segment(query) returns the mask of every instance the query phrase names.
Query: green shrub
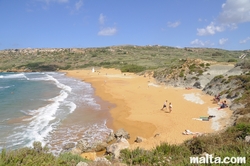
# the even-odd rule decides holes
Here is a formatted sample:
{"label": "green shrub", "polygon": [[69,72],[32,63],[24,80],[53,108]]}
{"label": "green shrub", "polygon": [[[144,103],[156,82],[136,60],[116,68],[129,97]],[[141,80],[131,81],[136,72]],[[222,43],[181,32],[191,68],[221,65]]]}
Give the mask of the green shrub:
{"label": "green shrub", "polygon": [[205,64],[203,63],[200,64],[201,67],[205,67]]}
{"label": "green shrub", "polygon": [[181,70],[180,75],[179,73],[179,77],[184,77],[184,70]]}
{"label": "green shrub", "polygon": [[60,165],[71,165],[73,166],[78,165],[76,164],[82,161],[86,162],[89,160],[84,159],[80,156],[78,155],[74,155],[70,153],[63,153],[62,155],[61,153],[57,159],[57,163]]}
{"label": "green shrub", "polygon": [[67,70],[71,68],[71,65],[67,64],[69,65],[63,66],[65,67],[60,67],[61,70]]}
{"label": "green shrub", "polygon": [[214,52],[216,53],[212,53],[213,58],[215,56],[222,56],[222,53],[220,52]]}
{"label": "green shrub", "polygon": [[136,73],[144,71],[146,68],[146,67],[136,65],[132,64],[127,64],[129,65],[125,65],[120,68],[121,72],[132,72]]}
{"label": "green shrub", "polygon": [[191,153],[195,155],[202,154],[204,152],[206,152],[206,143],[201,139],[197,137],[198,138],[195,138],[186,142],[185,143],[185,144],[189,149]]}
{"label": "green shrub", "polygon": [[228,62],[237,62],[237,60],[235,59],[229,59]]}
{"label": "green shrub", "polygon": [[21,165],[30,166],[44,166],[42,165],[51,166],[74,166],[81,161],[87,161],[79,156],[68,153],[60,154],[59,157],[54,156],[53,154],[48,152],[49,149],[46,147],[42,147],[41,142],[34,142],[33,144],[33,148],[30,148],[26,147],[14,150],[6,151],[6,149],[3,149],[0,156],[0,165],[3,166],[17,166]]}
{"label": "green shrub", "polygon": [[189,163],[189,157],[191,154],[187,147],[183,145],[171,145],[167,143],[163,143],[150,150],[151,151],[141,149],[139,148],[132,150],[125,149],[121,151],[121,153],[120,157],[124,163],[131,165],[165,165],[169,163],[175,164],[173,165],[185,164]]}
{"label": "green shrub", "polygon": [[214,77],[213,80],[214,81],[216,81],[225,77],[222,75],[218,75]]}

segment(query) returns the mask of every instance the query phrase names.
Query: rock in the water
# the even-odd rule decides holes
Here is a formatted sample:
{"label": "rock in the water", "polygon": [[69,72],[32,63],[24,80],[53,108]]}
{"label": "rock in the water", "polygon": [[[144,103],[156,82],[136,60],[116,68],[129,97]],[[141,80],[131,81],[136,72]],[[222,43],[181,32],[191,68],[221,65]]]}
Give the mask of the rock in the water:
{"label": "rock in the water", "polygon": [[109,143],[115,139],[115,136],[113,132],[110,132],[106,139],[106,143]]}
{"label": "rock in the water", "polygon": [[91,148],[87,140],[83,139],[79,140],[77,143],[76,148],[81,150],[81,152],[86,152],[90,151]]}

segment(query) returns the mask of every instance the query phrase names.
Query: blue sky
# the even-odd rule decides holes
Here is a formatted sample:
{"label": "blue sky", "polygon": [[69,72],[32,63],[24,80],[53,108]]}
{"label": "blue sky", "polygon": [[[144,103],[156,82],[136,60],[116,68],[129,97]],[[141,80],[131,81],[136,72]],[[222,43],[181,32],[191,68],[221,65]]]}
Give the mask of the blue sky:
{"label": "blue sky", "polygon": [[218,48],[230,50],[243,50],[250,49],[250,0],[0,0],[0,50],[14,48],[70,48],[75,47],[79,48],[96,47],[102,47],[127,44],[144,46],[147,45],[158,45],[178,47],[201,47]]}

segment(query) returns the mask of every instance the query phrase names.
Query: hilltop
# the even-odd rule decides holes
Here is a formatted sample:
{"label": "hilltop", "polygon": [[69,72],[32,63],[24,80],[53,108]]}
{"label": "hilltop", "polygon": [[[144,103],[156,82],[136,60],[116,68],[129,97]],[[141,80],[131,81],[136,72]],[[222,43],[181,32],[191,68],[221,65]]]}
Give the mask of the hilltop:
{"label": "hilltop", "polygon": [[181,63],[180,59],[201,59],[205,61],[227,62],[233,63],[238,62],[240,56],[244,55],[249,56],[250,54],[250,50],[236,51],[231,51],[219,49],[207,48],[181,48],[162,46],[140,46],[127,45],[123,46],[117,46],[97,48],[65,48],[23,49],[14,49],[0,50],[0,71],[53,71],[69,69],[79,69],[89,67],[103,67],[123,69],[126,70],[127,65],[132,65],[141,66],[139,71],[146,70],[152,70],[166,68],[172,68]]}

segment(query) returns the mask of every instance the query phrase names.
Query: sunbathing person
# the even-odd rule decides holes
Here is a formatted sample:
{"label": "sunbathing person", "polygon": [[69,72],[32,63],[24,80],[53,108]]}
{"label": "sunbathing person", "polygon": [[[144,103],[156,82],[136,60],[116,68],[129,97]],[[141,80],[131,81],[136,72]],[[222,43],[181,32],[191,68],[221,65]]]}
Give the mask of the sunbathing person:
{"label": "sunbathing person", "polygon": [[228,106],[226,102],[226,100],[222,102],[220,106],[221,107],[217,109],[220,109],[227,108]]}
{"label": "sunbathing person", "polygon": [[203,135],[203,133],[197,132],[191,132],[191,131],[186,129],[184,132],[181,133],[184,135],[194,135],[199,136]]}
{"label": "sunbathing person", "polygon": [[192,118],[195,120],[205,121],[209,121],[210,119],[216,117],[214,115],[210,115],[207,117],[206,117]]}
{"label": "sunbathing person", "polygon": [[220,102],[221,97],[219,93],[218,95],[215,95],[213,99],[215,102]]}

